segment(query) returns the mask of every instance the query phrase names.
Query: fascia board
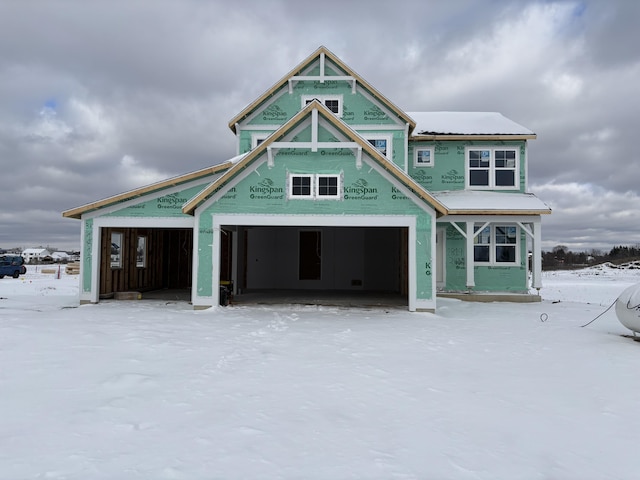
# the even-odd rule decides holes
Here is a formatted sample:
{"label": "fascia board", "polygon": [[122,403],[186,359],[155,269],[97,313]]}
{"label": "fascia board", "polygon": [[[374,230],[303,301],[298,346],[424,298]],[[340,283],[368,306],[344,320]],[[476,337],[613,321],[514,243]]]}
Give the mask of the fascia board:
{"label": "fascia board", "polygon": [[496,141],[523,140],[530,140],[538,138],[536,134],[522,134],[524,135],[516,134],[510,135],[504,134],[494,135],[452,134],[434,134],[432,135],[412,135],[409,139],[410,142],[423,141],[453,141],[457,140]]}

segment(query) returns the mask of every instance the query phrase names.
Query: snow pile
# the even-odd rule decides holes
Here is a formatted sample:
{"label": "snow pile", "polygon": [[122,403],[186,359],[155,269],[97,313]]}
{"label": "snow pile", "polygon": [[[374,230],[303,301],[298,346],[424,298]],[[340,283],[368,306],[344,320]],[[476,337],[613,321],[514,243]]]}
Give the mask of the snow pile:
{"label": "snow pile", "polygon": [[626,269],[631,270],[640,269],[640,260],[633,261],[627,262],[620,264],[615,264],[607,262],[590,268],[596,270],[600,270],[600,271],[608,269],[624,270]]}
{"label": "snow pile", "polygon": [[611,311],[587,328],[579,327],[602,312],[626,287],[640,281],[640,271],[606,269],[599,276],[585,271],[545,273],[542,304],[479,304],[439,298],[437,314],[410,313],[402,309],[348,309],[308,306],[232,307],[193,311],[189,304],[155,301],[108,302],[77,307],[77,277],[28,273],[24,278],[0,280],[0,440],[0,478],[111,479],[282,478],[286,479],[371,478],[523,479],[536,478],[636,478],[638,465],[632,454],[640,426],[640,390],[635,373],[640,345],[620,335],[628,333]]}

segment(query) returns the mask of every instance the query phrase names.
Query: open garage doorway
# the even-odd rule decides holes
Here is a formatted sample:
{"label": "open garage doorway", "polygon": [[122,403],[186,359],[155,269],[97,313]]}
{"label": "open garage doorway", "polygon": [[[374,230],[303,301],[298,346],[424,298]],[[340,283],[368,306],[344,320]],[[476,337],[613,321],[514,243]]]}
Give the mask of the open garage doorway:
{"label": "open garage doorway", "polygon": [[226,232],[221,238],[220,279],[229,275],[228,265],[236,265],[231,275],[235,277],[236,293],[234,301],[238,303],[291,303],[360,306],[375,305],[397,305],[406,307],[408,302],[408,229],[404,227],[318,226],[256,226],[235,227],[223,226],[221,231]]}
{"label": "open garage doorway", "polygon": [[112,298],[119,292],[139,292],[143,298],[152,298],[190,301],[191,296],[193,253],[193,230],[189,228],[126,228],[110,227],[101,229],[101,241],[99,283],[100,287],[99,292],[100,298]]}

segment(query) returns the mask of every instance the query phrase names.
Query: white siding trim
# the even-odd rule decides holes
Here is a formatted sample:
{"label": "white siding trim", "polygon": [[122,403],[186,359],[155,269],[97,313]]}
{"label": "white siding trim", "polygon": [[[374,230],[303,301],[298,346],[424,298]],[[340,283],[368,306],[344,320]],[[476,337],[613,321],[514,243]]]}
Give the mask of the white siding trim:
{"label": "white siding trim", "polygon": [[102,217],[94,219],[94,227],[98,226],[102,228],[107,227],[136,228],[194,228],[194,217],[189,216],[187,217]]}
{"label": "white siding trim", "polygon": [[197,296],[198,288],[198,274],[199,254],[198,256],[199,248],[199,230],[201,213],[196,212],[193,217],[194,221],[193,229],[192,252],[192,278],[191,299],[194,309],[197,305],[197,298],[202,298]]}
{"label": "white siding trim", "polygon": [[93,303],[98,303],[99,299],[99,273],[101,258],[100,254],[101,232],[101,228],[94,219],[93,225],[92,238],[92,256],[90,301]]}
{"label": "white siding trim", "polygon": [[350,128],[351,128],[357,132],[364,131],[405,131],[407,127],[404,125],[382,124],[373,125],[369,124],[365,125],[359,124],[349,124]]}

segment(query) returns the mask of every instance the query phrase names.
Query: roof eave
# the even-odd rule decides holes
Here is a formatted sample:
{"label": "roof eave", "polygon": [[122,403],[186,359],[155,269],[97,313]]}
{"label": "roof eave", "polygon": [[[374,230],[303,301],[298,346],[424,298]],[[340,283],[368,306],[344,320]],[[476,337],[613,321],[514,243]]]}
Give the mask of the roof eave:
{"label": "roof eave", "polygon": [[232,162],[225,162],[220,164],[183,175],[175,177],[143,187],[129,191],[78,207],[61,212],[63,217],[68,218],[80,219],[83,214],[115,203],[140,197],[151,192],[181,184],[217,173],[232,166]]}
{"label": "roof eave", "polygon": [[501,215],[506,216],[529,215],[543,215],[552,213],[551,209],[540,209],[518,210],[508,210],[486,209],[482,210],[478,209],[450,209],[447,215]]}
{"label": "roof eave", "polygon": [[409,141],[429,141],[452,140],[485,140],[494,141],[501,140],[499,141],[510,140],[530,140],[538,138],[536,134],[421,134],[417,135],[413,135],[409,137]]}

